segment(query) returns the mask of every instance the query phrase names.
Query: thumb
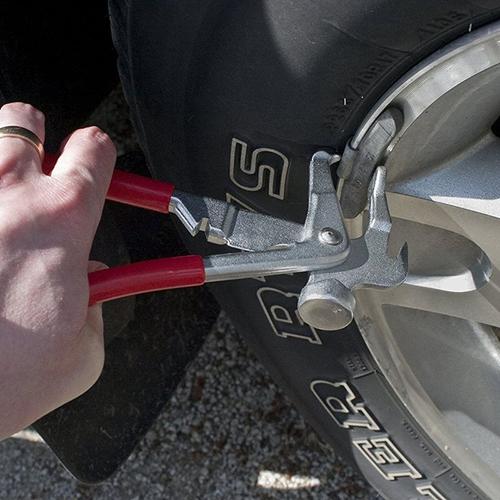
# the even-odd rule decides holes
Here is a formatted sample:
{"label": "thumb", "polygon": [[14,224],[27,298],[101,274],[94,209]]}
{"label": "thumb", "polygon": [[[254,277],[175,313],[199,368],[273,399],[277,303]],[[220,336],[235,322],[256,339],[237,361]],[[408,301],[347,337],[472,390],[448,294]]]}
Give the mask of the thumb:
{"label": "thumb", "polygon": [[[81,375],[80,384],[80,388],[77,395],[81,394],[91,387],[99,377],[103,369],[105,356],[104,349],[102,306],[100,303],[88,308],[85,323],[80,333],[82,341],[82,353],[83,357],[82,366],[84,366],[84,370]],[[96,261],[89,261],[88,266],[88,272],[91,272],[108,268],[104,263]]]}

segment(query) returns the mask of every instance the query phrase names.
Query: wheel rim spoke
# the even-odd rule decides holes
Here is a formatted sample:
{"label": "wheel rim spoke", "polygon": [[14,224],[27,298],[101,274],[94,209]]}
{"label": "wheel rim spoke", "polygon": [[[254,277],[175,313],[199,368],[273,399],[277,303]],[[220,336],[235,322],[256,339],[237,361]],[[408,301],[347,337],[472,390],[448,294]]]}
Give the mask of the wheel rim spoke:
{"label": "wheel rim spoke", "polygon": [[398,183],[389,187],[387,195],[391,214],[394,217],[444,229],[461,235],[472,241],[484,251],[495,268],[500,268],[500,139],[489,137],[466,153],[453,163],[423,177]]}
{"label": "wheel rim spoke", "polygon": [[[424,310],[500,327],[500,280],[496,269],[500,269],[500,142],[497,137],[488,136],[452,162],[421,177],[400,182],[389,187],[387,194],[391,215],[395,218],[416,222],[456,233],[472,241],[486,254],[487,258],[473,269],[454,277],[409,275],[407,282],[402,287],[379,294],[383,303]],[[464,280],[468,280],[468,287],[463,287]]]}
{"label": "wheel rim spoke", "polygon": [[381,304],[393,305],[426,311],[469,320],[500,328],[500,311],[497,306],[500,302],[500,289],[495,285],[490,283],[479,289],[468,292],[455,293],[426,286],[418,286],[406,283],[399,287],[385,291],[376,292]]}

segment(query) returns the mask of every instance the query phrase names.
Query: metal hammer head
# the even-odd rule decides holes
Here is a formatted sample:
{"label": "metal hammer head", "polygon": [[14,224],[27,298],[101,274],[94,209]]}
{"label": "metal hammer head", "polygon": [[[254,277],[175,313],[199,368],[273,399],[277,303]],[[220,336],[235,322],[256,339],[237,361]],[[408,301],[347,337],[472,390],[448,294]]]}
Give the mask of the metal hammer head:
{"label": "metal hammer head", "polygon": [[303,289],[299,298],[298,309],[301,318],[313,327],[324,330],[338,330],[346,327],[353,320],[356,303],[353,290],[360,287],[385,288],[397,286],[405,280],[408,272],[408,259],[406,243],[395,258],[388,255],[389,234],[392,226],[385,195],[385,168],[379,167],[376,171],[370,186],[368,210],[369,216],[368,228],[363,237],[351,241],[351,253],[343,264],[329,270],[312,272],[308,282]]}

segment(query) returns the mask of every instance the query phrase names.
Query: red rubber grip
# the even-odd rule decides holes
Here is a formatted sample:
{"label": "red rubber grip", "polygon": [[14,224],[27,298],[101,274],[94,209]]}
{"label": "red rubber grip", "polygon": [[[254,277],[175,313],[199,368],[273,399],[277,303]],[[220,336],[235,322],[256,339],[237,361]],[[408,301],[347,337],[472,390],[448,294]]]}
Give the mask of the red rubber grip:
{"label": "red rubber grip", "polygon": [[118,170],[114,170],[110,186],[107,195],[107,199],[110,200],[163,213],[169,213],[169,204],[176,186],[172,184]]}
{"label": "red rubber grip", "polygon": [[[171,198],[175,189],[173,184],[156,180],[131,173],[115,170],[113,174],[109,189],[107,195],[107,199],[125,204],[163,213],[168,213]],[[44,173],[49,174],[54,167],[58,157],[50,154],[46,154],[42,167]]]}
{"label": "red rubber grip", "polygon": [[89,274],[89,306],[100,303],[132,295],[162,290],[199,286],[205,284],[205,270],[202,257],[195,255],[159,259],[135,263],[118,267],[96,271]]}

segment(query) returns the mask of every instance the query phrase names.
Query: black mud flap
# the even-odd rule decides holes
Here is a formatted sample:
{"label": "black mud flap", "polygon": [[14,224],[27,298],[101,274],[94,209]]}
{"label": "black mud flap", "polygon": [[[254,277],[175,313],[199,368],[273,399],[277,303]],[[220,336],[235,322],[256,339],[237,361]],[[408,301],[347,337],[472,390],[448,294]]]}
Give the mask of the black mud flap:
{"label": "black mud flap", "polygon": [[[79,480],[90,484],[106,480],[131,453],[138,442],[147,431],[171,396],[182,377],[189,362],[195,357],[218,313],[218,307],[208,291],[200,288],[159,293],[121,300],[105,304],[106,342],[106,358],[104,370],[97,384],[85,394],[34,423],[35,428],[69,471]],[[132,261],[178,254],[185,251],[169,218],[128,207],[113,206],[109,203],[115,223],[109,225],[104,218],[92,257],[116,266],[116,262],[110,262],[109,232],[120,230]],[[144,164],[144,159],[140,157],[132,162],[137,165]],[[103,238],[108,240],[107,244],[100,243]]]}

